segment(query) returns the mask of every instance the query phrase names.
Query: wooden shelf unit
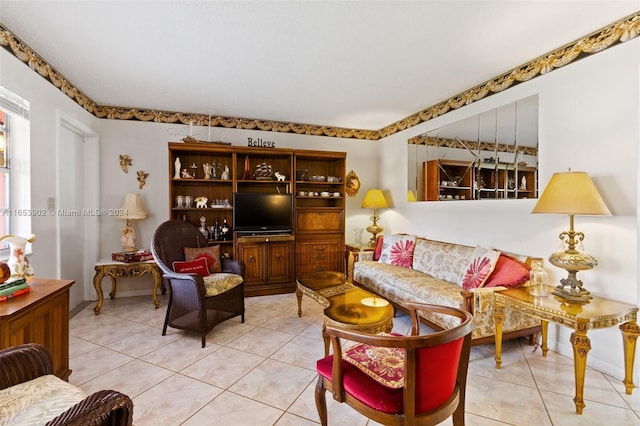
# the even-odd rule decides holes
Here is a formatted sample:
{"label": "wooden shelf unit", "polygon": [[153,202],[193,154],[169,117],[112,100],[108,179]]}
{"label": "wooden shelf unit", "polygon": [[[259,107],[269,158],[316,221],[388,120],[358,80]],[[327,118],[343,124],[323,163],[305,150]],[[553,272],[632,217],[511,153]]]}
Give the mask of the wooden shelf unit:
{"label": "wooden shelf unit", "polygon": [[[529,166],[520,166],[509,163],[495,163],[449,160],[431,160],[423,163],[424,193],[421,199],[429,201],[469,200],[474,199],[512,199],[537,198],[537,168]],[[526,188],[521,188],[523,176],[526,182]]]}
{"label": "wooden shelf unit", "polygon": [[[231,204],[234,192],[277,192],[294,194],[294,227],[292,235],[270,236],[265,235],[247,236],[234,234],[233,239],[226,241],[209,241],[210,245],[221,244],[221,253],[231,253],[235,258],[243,260],[247,268],[245,291],[246,296],[282,293],[295,291],[295,277],[301,273],[326,270],[344,271],[344,247],[346,152],[339,152],[266,148],[236,147],[203,143],[169,142],[169,218],[187,220],[200,228],[200,218],[205,217],[207,227],[213,225],[216,217],[221,224],[225,217],[233,230],[233,206],[218,208],[194,208],[176,207],[176,197],[189,195],[194,199],[199,196],[207,196],[209,205],[216,200],[228,200]],[[253,175],[257,167],[263,163],[270,166],[272,173],[278,172],[284,176],[284,180],[258,179]],[[191,172],[191,165],[195,164],[196,179],[175,179],[175,161],[178,156],[183,168]],[[215,179],[204,179],[203,163],[219,163]],[[229,168],[231,177],[227,180],[221,180],[220,176],[226,164]],[[307,170],[305,179],[297,179],[296,170]],[[311,176],[324,176],[324,181],[310,181]],[[301,190],[306,195],[298,195]]]}

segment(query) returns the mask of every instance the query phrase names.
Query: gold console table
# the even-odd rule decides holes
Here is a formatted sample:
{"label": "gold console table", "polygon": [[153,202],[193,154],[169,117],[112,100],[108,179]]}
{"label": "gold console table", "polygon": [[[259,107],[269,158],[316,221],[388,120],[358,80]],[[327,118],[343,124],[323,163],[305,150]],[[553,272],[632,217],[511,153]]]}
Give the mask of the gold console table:
{"label": "gold console table", "polygon": [[581,414],[585,405],[583,397],[585,375],[587,356],[591,346],[587,333],[588,329],[597,329],[606,328],[618,325],[622,333],[624,354],[625,372],[624,384],[627,394],[631,394],[634,387],[633,380],[633,372],[636,343],[640,330],[636,322],[637,318],[638,306],[599,297],[594,297],[587,303],[581,303],[569,302],[556,296],[540,297],[531,296],[526,287],[495,292],[495,307],[494,311],[495,329],[495,360],[497,369],[501,367],[502,327],[504,319],[504,308],[508,307],[540,319],[542,332],[542,352],[545,357],[548,351],[547,342],[548,321],[570,327],[574,330],[570,339],[573,349],[575,380],[575,395],[574,400],[577,414]]}
{"label": "gold console table", "polygon": [[135,262],[127,263],[109,260],[101,260],[95,264],[95,269],[96,273],[93,280],[94,287],[97,293],[98,301],[94,309],[95,314],[99,315],[103,303],[102,280],[105,276],[111,277],[112,288],[109,294],[111,300],[115,298],[117,285],[116,278],[137,277],[150,273],[153,277],[153,288],[152,297],[156,309],[160,307],[160,302],[157,297],[157,291],[160,287],[163,295],[167,291],[162,284],[162,275],[160,269],[154,261]]}

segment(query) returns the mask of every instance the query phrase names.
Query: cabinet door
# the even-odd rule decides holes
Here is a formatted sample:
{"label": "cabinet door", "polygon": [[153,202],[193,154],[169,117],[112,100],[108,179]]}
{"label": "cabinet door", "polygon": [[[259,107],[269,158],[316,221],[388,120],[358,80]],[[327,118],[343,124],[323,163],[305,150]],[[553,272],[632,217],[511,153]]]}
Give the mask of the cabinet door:
{"label": "cabinet door", "polygon": [[246,269],[244,281],[246,285],[257,284],[262,283],[265,268],[264,267],[263,244],[257,243],[253,244],[239,244],[239,251],[240,259],[244,262]]}
{"label": "cabinet door", "polygon": [[28,312],[10,320],[7,325],[9,346],[16,346],[25,343],[32,343],[36,342],[34,334],[32,317],[33,319],[33,312]]}
{"label": "cabinet door", "polygon": [[268,267],[267,282],[271,283],[274,282],[285,282],[292,281],[293,277],[291,275],[292,270],[291,265],[292,260],[291,257],[291,244],[287,242],[275,243],[266,244],[265,247],[269,261]]}
{"label": "cabinet door", "polygon": [[343,211],[320,210],[308,211],[297,211],[296,216],[296,233],[331,232],[342,232],[343,228]]}
{"label": "cabinet door", "polygon": [[52,357],[54,364],[54,373],[60,377],[68,372],[68,350],[69,346],[68,341],[68,310],[68,292],[65,292],[53,298],[43,305],[35,309],[33,322],[34,328],[35,342],[42,344],[47,347]]}

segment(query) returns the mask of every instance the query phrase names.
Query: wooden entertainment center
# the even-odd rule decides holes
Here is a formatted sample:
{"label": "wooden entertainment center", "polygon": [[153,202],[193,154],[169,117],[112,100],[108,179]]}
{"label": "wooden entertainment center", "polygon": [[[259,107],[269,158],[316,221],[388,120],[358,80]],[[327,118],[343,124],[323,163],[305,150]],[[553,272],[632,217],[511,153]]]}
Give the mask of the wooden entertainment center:
{"label": "wooden entertainment center", "polygon": [[[271,234],[231,232],[227,240],[209,238],[209,245],[220,245],[221,254],[242,260],[247,268],[245,279],[245,295],[250,296],[292,292],[296,290],[295,277],[302,273],[330,270],[343,271],[344,261],[345,195],[346,153],[342,152],[230,146],[204,142],[170,142],[168,146],[169,154],[169,218],[187,220],[199,228],[204,217],[206,226],[214,225],[217,218],[219,224],[225,220],[233,230],[233,192],[256,192],[293,194],[293,227],[290,232]],[[207,197],[206,207],[196,207],[196,197]],[[205,174],[205,164],[213,167],[209,178]],[[192,204],[185,205],[185,197],[191,197]],[[224,171],[228,166],[228,178]]]}

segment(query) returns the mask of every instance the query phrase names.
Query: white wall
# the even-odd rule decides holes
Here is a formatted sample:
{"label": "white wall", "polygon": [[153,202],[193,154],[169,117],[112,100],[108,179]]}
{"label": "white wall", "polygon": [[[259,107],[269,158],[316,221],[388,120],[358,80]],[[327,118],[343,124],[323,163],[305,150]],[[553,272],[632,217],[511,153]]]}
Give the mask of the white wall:
{"label": "white wall", "polygon": [[[585,233],[585,251],[599,259],[598,268],[578,274],[587,288],[595,294],[638,304],[638,184],[639,92],[640,38],[627,43],[585,59],[433,120],[384,139],[380,142],[378,160],[379,186],[392,196],[395,209],[382,211],[382,225],[390,232],[407,232],[447,241],[498,248],[503,250],[546,258],[559,248],[558,233],[568,229],[568,218],[564,216],[530,214],[536,200],[497,200],[406,203],[407,183],[407,138],[531,95],[539,94],[539,130],[540,148],[539,189],[543,189],[553,173],[570,169],[589,173],[612,212],[613,217],[576,217],[576,229]],[[622,379],[623,375],[622,340],[618,328],[614,328],[588,333],[593,341],[588,363]],[[550,346],[568,356],[572,353],[569,341],[570,329],[550,325]],[[563,271],[548,264],[551,281],[558,280],[567,274]]]}
{"label": "white wall", "polygon": [[[46,80],[3,49],[0,49],[0,84],[17,94],[30,101],[31,148],[30,152],[31,188],[31,209],[47,209],[47,198],[56,196],[58,186],[57,175],[57,149],[58,127],[61,116],[79,126],[96,132],[99,127],[99,120],[85,111]],[[57,217],[53,215],[32,217],[31,231],[38,237],[32,245],[33,253],[29,256],[38,277],[58,278],[58,254],[56,228]],[[74,296],[82,298],[82,287],[74,285],[71,290]],[[12,206],[16,208],[22,208],[25,206]]]}

